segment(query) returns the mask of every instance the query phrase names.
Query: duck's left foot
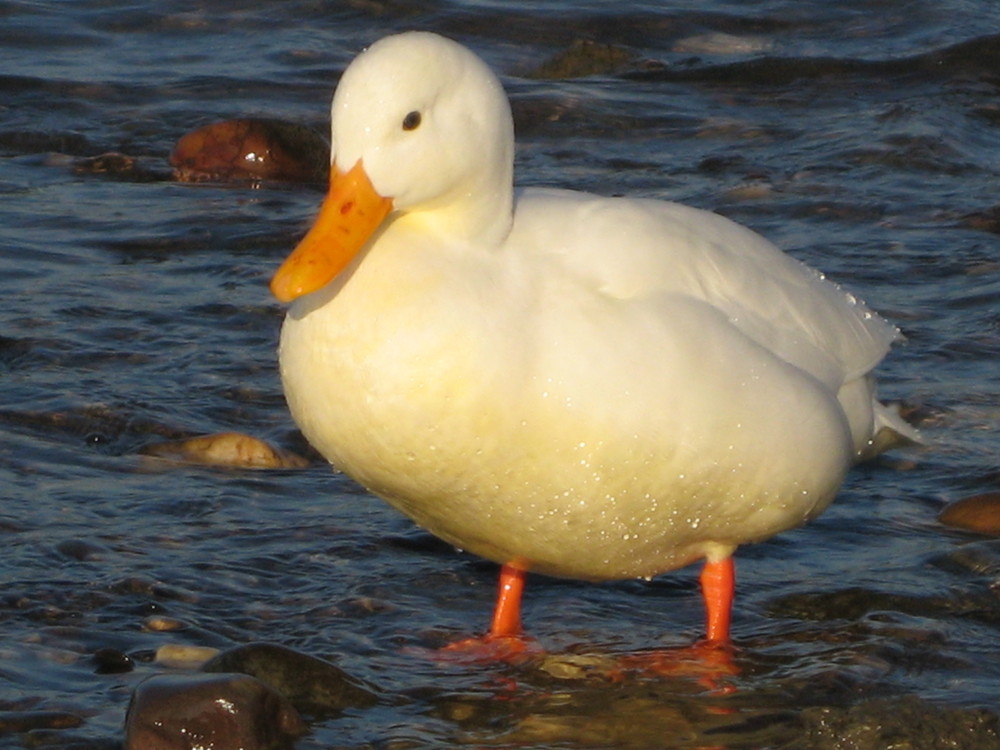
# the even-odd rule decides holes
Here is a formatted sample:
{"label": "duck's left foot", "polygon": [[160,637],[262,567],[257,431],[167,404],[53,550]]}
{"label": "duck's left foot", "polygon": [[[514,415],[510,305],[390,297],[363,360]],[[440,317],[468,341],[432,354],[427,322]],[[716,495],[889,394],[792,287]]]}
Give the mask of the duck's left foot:
{"label": "duck's left foot", "polygon": [[541,649],[534,640],[524,635],[521,623],[521,602],[526,573],[524,568],[512,563],[501,566],[497,600],[489,633],[481,637],[462,640],[445,647],[438,652],[439,658],[467,663],[481,663],[498,662],[523,663],[542,653]]}

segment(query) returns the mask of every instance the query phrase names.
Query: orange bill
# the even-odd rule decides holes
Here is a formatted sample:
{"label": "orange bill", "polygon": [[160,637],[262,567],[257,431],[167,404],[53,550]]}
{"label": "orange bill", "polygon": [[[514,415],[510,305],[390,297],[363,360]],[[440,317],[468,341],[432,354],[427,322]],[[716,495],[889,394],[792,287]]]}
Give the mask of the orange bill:
{"label": "orange bill", "polygon": [[373,188],[360,159],[348,172],[342,172],[335,167],[331,168],[330,187],[319,213],[311,229],[277,271],[270,284],[271,293],[280,301],[286,303],[322,288],[350,263],[392,209],[392,199],[381,197]]}

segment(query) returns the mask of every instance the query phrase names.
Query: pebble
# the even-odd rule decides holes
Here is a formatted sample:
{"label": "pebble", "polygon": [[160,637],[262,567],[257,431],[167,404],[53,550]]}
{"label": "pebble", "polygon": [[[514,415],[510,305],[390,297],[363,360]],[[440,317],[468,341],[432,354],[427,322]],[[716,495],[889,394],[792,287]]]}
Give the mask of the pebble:
{"label": "pebble", "polygon": [[673,45],[673,52],[682,54],[713,55],[745,55],[765,53],[774,49],[774,42],[769,39],[761,37],[740,36],[719,32],[696,35],[679,40]]}
{"label": "pebble", "polygon": [[163,615],[153,615],[146,617],[143,621],[143,628],[148,631],[157,632],[171,632],[185,629],[187,624],[176,618]]}
{"label": "pebble", "polygon": [[564,680],[578,680],[591,677],[595,674],[607,675],[612,673],[618,665],[616,661],[606,655],[596,654],[591,655],[573,654],[546,654],[539,665],[539,669],[554,678]]}
{"label": "pebble", "polygon": [[174,668],[198,668],[220,653],[217,648],[188,645],[172,644],[164,644],[157,649],[155,655],[155,662],[161,665]]}

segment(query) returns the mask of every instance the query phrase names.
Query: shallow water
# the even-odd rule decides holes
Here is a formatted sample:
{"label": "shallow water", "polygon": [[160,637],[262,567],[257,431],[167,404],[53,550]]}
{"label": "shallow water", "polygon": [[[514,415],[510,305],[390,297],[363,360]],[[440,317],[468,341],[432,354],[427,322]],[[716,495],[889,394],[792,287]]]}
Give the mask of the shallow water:
{"label": "shallow water", "polygon": [[[999,485],[1000,354],[1000,5],[987,0],[738,3],[440,2],[429,0],[260,2],[249,10],[225,0],[130,4],[87,2],[0,2],[0,322],[0,710],[64,710],[85,719],[77,728],[0,736],[0,746],[116,743],[130,692],[141,679],[164,670],[150,655],[166,642],[224,647],[264,639],[330,659],[385,691],[382,706],[312,723],[298,747],[591,746],[802,747],[801,709],[854,704],[878,696],[915,696],[940,706],[995,708],[1000,668],[1000,547],[936,523],[945,502]],[[502,73],[516,111],[519,183],[661,197],[710,208],[749,225],[855,292],[899,325],[908,339],[882,366],[882,395],[908,404],[932,447],[895,453],[852,472],[834,506],[812,525],[740,552],[734,632],[742,671],[725,713],[691,681],[638,678],[617,686],[529,669],[440,665],[414,652],[483,630],[495,587],[495,567],[448,549],[320,462],[298,471],[221,470],[156,462],[137,454],[148,443],[233,429],[302,451],[283,401],[273,353],[282,314],[265,283],[308,224],[320,197],[312,185],[184,184],[169,181],[166,159],[175,140],[196,126],[231,117],[275,117],[325,129],[329,96],[342,67],[367,42],[407,27],[437,30],[471,45]],[[700,635],[702,613],[692,570],[655,579],[597,586],[539,578],[529,581],[525,615],[531,632],[553,653],[607,655],[689,643]],[[619,66],[583,77],[537,77],[580,38],[628,52]],[[78,172],[73,160],[112,151],[139,158],[142,178]],[[92,654],[116,648],[136,660],[131,672],[96,675]],[[151,614],[167,614],[187,626],[169,633],[143,627]]]}

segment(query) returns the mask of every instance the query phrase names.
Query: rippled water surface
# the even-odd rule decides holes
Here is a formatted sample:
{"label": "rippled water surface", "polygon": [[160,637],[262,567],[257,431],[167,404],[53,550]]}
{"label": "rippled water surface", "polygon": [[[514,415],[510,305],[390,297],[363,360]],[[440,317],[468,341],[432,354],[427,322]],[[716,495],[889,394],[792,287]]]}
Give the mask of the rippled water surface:
{"label": "rippled water surface", "polygon": [[[64,711],[83,719],[76,728],[0,733],[0,746],[114,746],[134,686],[166,668],[151,657],[165,643],[214,646],[271,640],[333,661],[384,691],[379,707],[313,721],[298,747],[804,747],[809,711],[908,695],[935,707],[995,710],[1000,673],[1000,548],[995,541],[944,528],[935,517],[948,500],[998,490],[1000,399],[1000,5],[989,0],[846,2],[438,2],[427,0],[112,3],[2,1],[0,5],[0,595],[0,711]],[[274,347],[283,311],[267,292],[267,279],[309,223],[321,196],[314,185],[172,182],[167,155],[183,133],[218,119],[267,116],[325,129],[329,99],[342,68],[366,43],[409,27],[437,30],[472,46],[502,74],[516,110],[518,182],[659,197],[711,208],[750,226],[851,289],[900,326],[908,338],[882,367],[882,396],[903,402],[932,445],[892,454],[852,472],[835,505],[812,525],[740,552],[734,632],[741,674],[724,711],[692,681],[641,678],[613,684],[530,668],[441,665],[416,651],[484,630],[493,598],[496,569],[438,543],[319,460],[299,470],[220,469],[159,461],[140,454],[154,442],[235,430],[304,453],[283,403]],[[600,656],[689,643],[700,635],[702,612],[692,570],[653,580],[599,586],[538,578],[528,583],[527,626],[551,653]],[[613,47],[615,62],[588,69],[560,63],[581,39]],[[99,174],[79,161],[107,151],[135,157],[140,170]],[[92,654],[116,649],[134,660],[132,671],[98,675]],[[150,615],[168,615],[184,627],[166,632],[148,627]]]}

